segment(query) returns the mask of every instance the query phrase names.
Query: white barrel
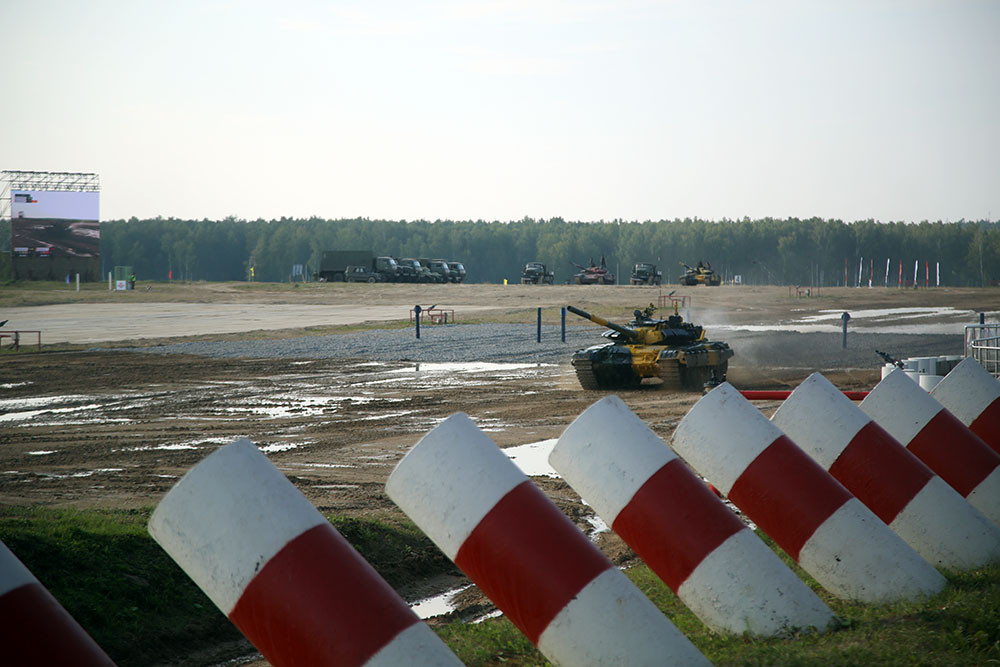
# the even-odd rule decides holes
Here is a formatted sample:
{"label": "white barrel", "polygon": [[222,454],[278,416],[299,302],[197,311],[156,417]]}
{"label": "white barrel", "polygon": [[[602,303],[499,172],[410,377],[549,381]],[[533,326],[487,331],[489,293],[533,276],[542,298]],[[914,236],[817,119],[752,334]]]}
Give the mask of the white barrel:
{"label": "white barrel", "polygon": [[1000,455],[947,410],[932,396],[907,380],[902,372],[894,372],[881,381],[860,404],[860,408],[875,420],[888,432],[994,523],[1000,525]]}
{"label": "white barrel", "polygon": [[830,473],[932,565],[951,569],[972,569],[1000,560],[1000,529],[973,507],[819,373],[814,373],[794,390],[772,417],[772,421],[802,449]]}
{"label": "white barrel", "polygon": [[832,611],[679,459],[618,397],[611,395],[590,406],[564,431],[550,455],[549,462],[609,526],[613,528],[704,623],[717,632],[769,636],[797,628],[825,629],[833,619]]}
{"label": "white barrel", "polygon": [[70,665],[86,667],[114,667],[114,663],[77,622],[58,602],[6,545],[0,542],[0,620],[0,645],[2,649],[2,663],[6,665]]}
{"label": "white barrel", "polygon": [[962,359],[942,381],[931,390],[931,395],[958,419],[983,440],[995,451],[1000,453],[1000,382],[989,373],[972,357]]}
{"label": "white barrel", "polygon": [[923,374],[918,379],[918,386],[922,389],[929,392],[940,382],[943,376],[934,374]]}
{"label": "white barrel", "polygon": [[638,591],[558,508],[540,491],[466,415],[456,413],[426,435],[404,457],[390,475],[386,487],[387,495],[442,549],[553,664],[578,665],[623,665],[708,664],[704,657],[649,600]]}
{"label": "white barrel", "polygon": [[937,357],[917,357],[917,369],[920,374],[937,374]]}
{"label": "white barrel", "polygon": [[360,555],[250,441],[244,438],[216,450],[193,468],[166,495],[155,510],[148,526],[152,536],[273,665],[401,665],[461,665],[457,658]]}
{"label": "white barrel", "polygon": [[681,421],[673,435],[673,449],[723,493],[822,585],[837,597],[866,602],[882,602],[910,599],[940,591],[946,583],[943,577],[825,470],[800,449],[789,438],[728,383],[723,383],[704,396]]}

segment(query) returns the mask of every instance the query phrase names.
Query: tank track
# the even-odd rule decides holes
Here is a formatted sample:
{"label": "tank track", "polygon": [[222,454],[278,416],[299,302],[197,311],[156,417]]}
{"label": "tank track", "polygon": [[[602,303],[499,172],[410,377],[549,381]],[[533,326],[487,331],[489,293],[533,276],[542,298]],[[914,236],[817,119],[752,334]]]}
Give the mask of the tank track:
{"label": "tank track", "polygon": [[602,388],[599,383],[593,369],[593,363],[589,362],[581,363],[574,361],[573,365],[579,382],[582,388],[586,390],[597,390]]}

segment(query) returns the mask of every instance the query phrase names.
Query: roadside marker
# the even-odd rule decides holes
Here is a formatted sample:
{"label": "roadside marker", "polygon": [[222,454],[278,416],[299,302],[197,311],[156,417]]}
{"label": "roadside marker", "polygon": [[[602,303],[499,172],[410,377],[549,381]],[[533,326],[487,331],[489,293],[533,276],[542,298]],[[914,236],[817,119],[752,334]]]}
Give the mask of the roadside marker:
{"label": "roadside marker", "polygon": [[1000,560],[1000,529],[984,516],[831,383],[821,373],[814,373],[798,386],[770,419],[803,450],[830,473],[932,565],[951,569],[972,569]]}
{"label": "roadside marker", "polygon": [[865,602],[886,602],[911,599],[940,591],[946,583],[944,578],[854,496],[798,447],[730,384],[724,382],[698,401],[678,425],[673,436],[673,448],[737,506],[827,590],[841,598]]}
{"label": "roadside marker", "polygon": [[974,359],[970,357],[957,364],[934,388],[929,394],[991,447],[995,451],[1000,453],[1000,382],[987,371]]}
{"label": "roadside marker", "polygon": [[77,622],[12,552],[0,541],[0,646],[0,662],[6,665],[61,665],[114,667],[114,663]]}
{"label": "roadside marker", "polygon": [[826,629],[834,618],[832,611],[677,457],[618,397],[611,395],[590,406],[564,431],[550,455],[549,462],[615,532],[619,534],[701,620],[716,632],[770,636],[796,628]]}
{"label": "roadside marker", "polygon": [[679,664],[708,665],[706,658],[673,625],[500,450],[465,414],[454,414],[422,438],[392,471],[385,488],[389,496],[470,578],[551,662],[566,665],[658,665]]}
{"label": "roadside marker", "polygon": [[212,453],[187,473],[159,503],[149,523],[150,534],[273,665],[461,665],[449,649],[297,489],[249,440],[243,438]]}
{"label": "roadside marker", "polygon": [[897,369],[884,378],[861,404],[860,408],[964,497],[995,524],[1000,525],[1000,455],[901,371]]}

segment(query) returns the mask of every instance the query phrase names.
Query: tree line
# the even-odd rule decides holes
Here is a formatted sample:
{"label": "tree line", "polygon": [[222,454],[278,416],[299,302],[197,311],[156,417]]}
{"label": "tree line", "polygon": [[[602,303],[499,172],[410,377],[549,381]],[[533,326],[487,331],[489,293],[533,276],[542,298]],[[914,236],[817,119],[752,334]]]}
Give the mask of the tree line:
{"label": "tree line", "polygon": [[984,286],[1000,282],[1000,229],[995,221],[961,222],[882,223],[871,220],[851,222],[811,218],[721,220],[683,219],[652,221],[570,222],[560,218],[511,221],[401,221],[361,219],[311,219],[243,220],[230,217],[223,220],[136,219],[104,221],[101,225],[101,251],[104,274],[120,265],[132,266],[139,280],[190,280],[223,281],[247,280],[252,272],[257,281],[285,281],[293,279],[293,266],[302,265],[306,280],[317,270],[324,250],[370,250],[380,256],[441,258],[465,263],[469,282],[518,282],[524,262],[541,261],[555,272],[557,283],[569,282],[579,268],[602,260],[626,282],[634,262],[654,262],[663,273],[665,284],[675,284],[684,264],[707,262],[728,281],[740,279],[743,283],[812,286],[868,284],[897,286],[901,272],[904,284],[912,282],[916,264],[919,282],[952,286]]}

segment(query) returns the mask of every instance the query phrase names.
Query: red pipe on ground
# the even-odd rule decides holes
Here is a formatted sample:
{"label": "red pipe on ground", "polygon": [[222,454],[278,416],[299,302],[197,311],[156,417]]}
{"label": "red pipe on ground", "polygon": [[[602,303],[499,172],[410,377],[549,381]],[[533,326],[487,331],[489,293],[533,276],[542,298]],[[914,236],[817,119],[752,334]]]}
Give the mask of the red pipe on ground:
{"label": "red pipe on ground", "polygon": [[[740,390],[740,394],[745,398],[749,400],[786,400],[792,392],[789,390]],[[843,393],[848,399],[856,401],[864,400],[868,395],[870,391],[844,391]]]}

